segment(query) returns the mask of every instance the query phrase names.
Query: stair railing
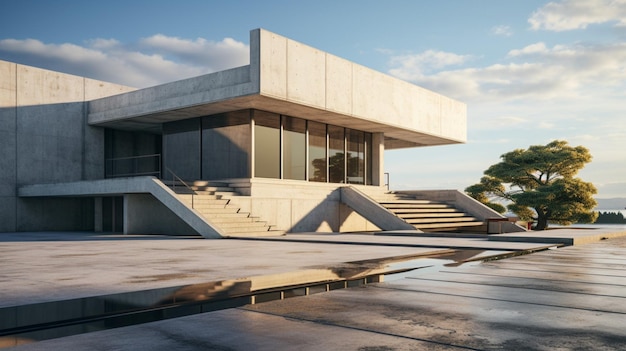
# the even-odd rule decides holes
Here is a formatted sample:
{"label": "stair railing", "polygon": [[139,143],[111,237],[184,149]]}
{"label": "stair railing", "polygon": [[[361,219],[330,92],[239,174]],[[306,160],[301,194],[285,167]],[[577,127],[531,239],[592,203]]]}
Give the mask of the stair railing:
{"label": "stair railing", "polygon": [[167,167],[165,167],[166,172],[172,175],[172,187],[175,193],[176,191],[176,184],[179,183],[183,185],[186,189],[188,189],[191,195],[191,207],[194,208],[194,195],[196,194],[194,190],[181,178],[177,175],[170,169]]}

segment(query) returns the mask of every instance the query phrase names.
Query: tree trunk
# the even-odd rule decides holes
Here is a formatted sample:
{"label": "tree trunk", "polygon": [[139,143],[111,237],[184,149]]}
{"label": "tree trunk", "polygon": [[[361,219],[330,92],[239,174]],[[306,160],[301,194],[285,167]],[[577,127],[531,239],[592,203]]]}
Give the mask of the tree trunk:
{"label": "tree trunk", "polygon": [[548,215],[539,210],[537,212],[538,216],[537,217],[537,223],[534,229],[538,231],[547,229],[548,225]]}

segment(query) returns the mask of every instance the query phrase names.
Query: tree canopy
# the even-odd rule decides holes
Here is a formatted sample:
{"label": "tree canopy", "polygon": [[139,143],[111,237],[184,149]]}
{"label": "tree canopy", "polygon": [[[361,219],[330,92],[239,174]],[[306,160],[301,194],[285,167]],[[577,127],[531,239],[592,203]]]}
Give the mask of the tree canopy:
{"label": "tree canopy", "polygon": [[481,178],[480,182],[465,189],[466,193],[481,202],[501,213],[505,212],[505,207],[490,200],[501,199],[509,203],[507,208],[524,220],[533,220],[537,222],[536,230],[546,230],[549,221],[564,225],[575,223],[592,223],[597,217],[597,213],[592,210],[597,203],[592,197],[597,191],[593,184],[585,182],[575,176],[592,158],[589,150],[581,146],[572,147],[565,141],[556,140],[544,145],[535,145],[525,149],[519,149],[503,154],[500,162],[491,166],[484,172],[485,176]]}

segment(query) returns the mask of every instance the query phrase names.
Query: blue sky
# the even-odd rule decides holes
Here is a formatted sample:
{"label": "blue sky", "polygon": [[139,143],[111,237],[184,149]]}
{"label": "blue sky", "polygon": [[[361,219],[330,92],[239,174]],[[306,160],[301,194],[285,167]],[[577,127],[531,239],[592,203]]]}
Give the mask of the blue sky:
{"label": "blue sky", "polygon": [[216,1],[111,0],[107,1],[61,0],[0,0],[0,59],[137,87],[144,87],[247,64],[249,30],[264,28],[306,44],[465,102],[468,106],[468,140],[467,144],[386,151],[385,170],[390,173],[392,189],[463,189],[479,180],[483,171],[509,151],[560,139],[589,148],[595,159],[578,175],[584,180],[594,183],[598,189],[598,198],[626,197],[626,0],[578,0],[542,1],[460,0],[420,1],[414,0]]}

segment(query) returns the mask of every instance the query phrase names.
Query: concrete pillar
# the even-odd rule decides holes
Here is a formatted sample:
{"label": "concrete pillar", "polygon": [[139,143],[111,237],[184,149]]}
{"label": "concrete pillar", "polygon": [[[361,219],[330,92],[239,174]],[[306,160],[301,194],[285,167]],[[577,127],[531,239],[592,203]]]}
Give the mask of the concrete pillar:
{"label": "concrete pillar", "polygon": [[372,185],[382,186],[385,182],[384,171],[384,133],[373,133],[372,136],[372,174]]}
{"label": "concrete pillar", "polygon": [[133,205],[131,205],[131,201],[130,197],[133,195],[128,194],[124,194],[123,199],[124,206],[123,211],[123,234],[129,234],[130,229],[129,222],[131,219],[130,207]]}
{"label": "concrete pillar", "polygon": [[103,232],[103,198],[101,197],[95,197],[94,200],[94,232]]}

